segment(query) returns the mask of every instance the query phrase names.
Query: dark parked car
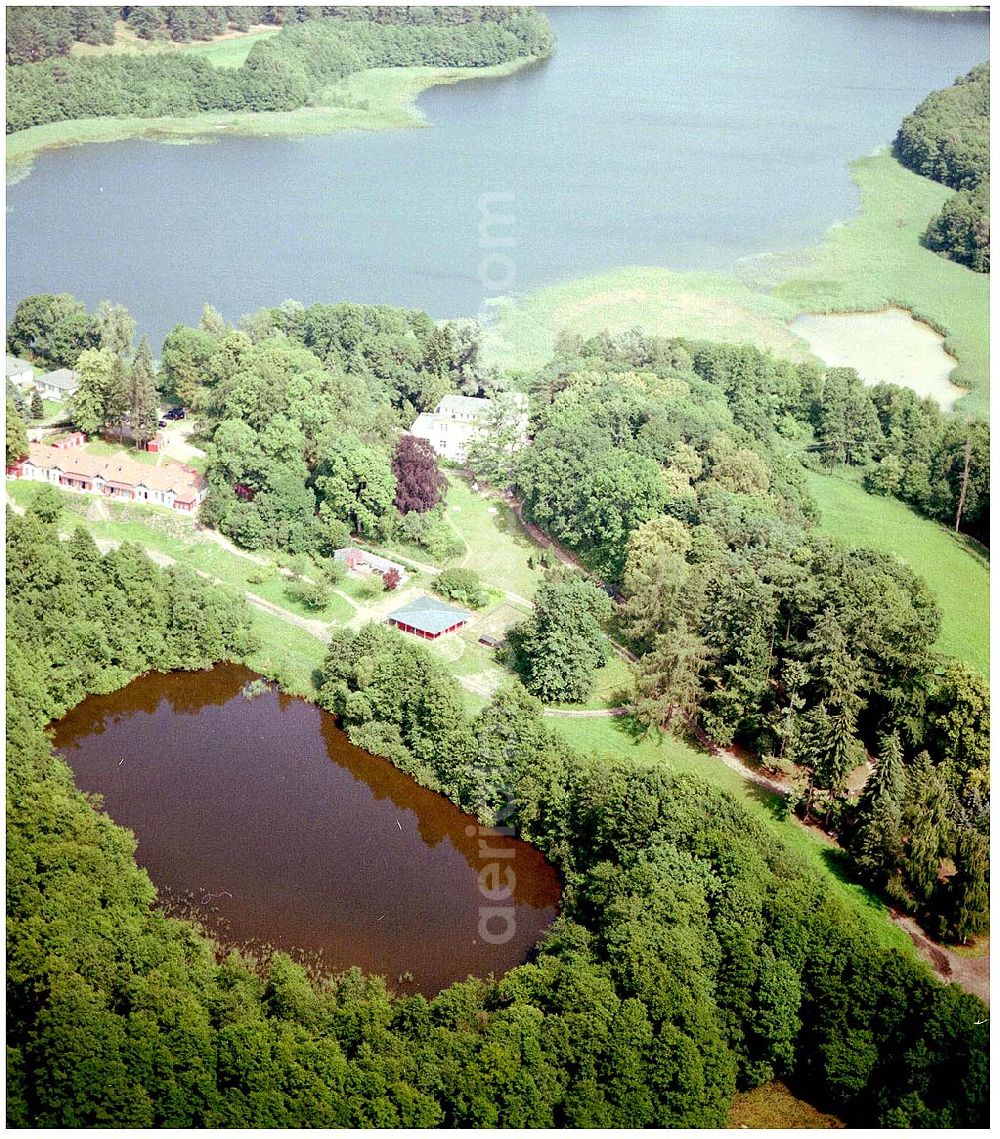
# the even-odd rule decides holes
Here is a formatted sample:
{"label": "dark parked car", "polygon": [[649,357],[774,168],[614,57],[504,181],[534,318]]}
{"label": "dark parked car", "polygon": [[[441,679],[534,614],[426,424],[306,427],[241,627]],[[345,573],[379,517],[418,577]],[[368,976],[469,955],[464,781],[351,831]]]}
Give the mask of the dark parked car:
{"label": "dark parked car", "polygon": [[166,412],[164,418],[167,420],[182,420],[186,417],[183,408],[173,408]]}
{"label": "dark parked car", "polygon": [[166,419],[160,419],[157,426],[160,428],[164,428],[168,425]]}

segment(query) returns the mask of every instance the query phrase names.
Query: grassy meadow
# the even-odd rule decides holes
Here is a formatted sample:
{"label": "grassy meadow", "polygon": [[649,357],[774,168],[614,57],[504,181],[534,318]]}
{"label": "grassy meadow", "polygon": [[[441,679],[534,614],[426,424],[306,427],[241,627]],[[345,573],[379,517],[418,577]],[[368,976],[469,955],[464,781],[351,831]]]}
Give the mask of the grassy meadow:
{"label": "grassy meadow", "polygon": [[246,59],[254,44],[280,32],[279,27],[259,25],[245,32],[230,31],[209,41],[196,41],[180,43],[164,38],[149,40],[138,37],[124,21],[118,20],[115,26],[115,40],[113,44],[90,45],[78,42],[72,45],[69,55],[77,57],[97,57],[111,55],[161,54],[165,52],[179,51],[205,57],[216,67],[231,68],[239,67]]}
{"label": "grassy meadow", "polygon": [[956,414],[985,416],[988,412],[988,278],[927,251],[920,243],[920,234],[952,191],[904,168],[886,152],[854,162],[851,170],[861,192],[861,212],[853,221],[832,227],[817,247],[786,254],[749,259],[737,274],[675,272],[655,267],[629,267],[561,283],[521,297],[496,300],[487,346],[490,362],[514,372],[539,367],[549,359],[557,336],[561,330],[587,335],[639,326],[649,333],[754,343],[791,359],[809,359],[808,346],[788,329],[788,322],[801,313],[877,310],[893,305],[907,309],[945,335],[947,350],[959,360],[953,381],[971,391],[956,404]]}
{"label": "grassy meadow", "polygon": [[510,505],[498,497],[486,497],[473,491],[468,479],[450,474],[446,504],[448,520],[465,545],[465,553],[454,564],[475,570],[489,587],[516,594],[529,601],[533,598],[537,585],[543,580],[541,569],[528,566],[528,556],[538,556],[538,548],[522,529]]}
{"label": "grassy meadow", "polygon": [[658,267],[630,266],[552,285],[518,299],[500,298],[492,302],[493,312],[484,347],[490,363],[506,371],[528,371],[539,368],[551,358],[558,333],[564,331],[589,337],[603,331],[620,332],[638,326],[653,335],[699,337],[738,343],[750,341],[791,359],[810,359],[809,347],[786,326],[799,313],[793,307],[765,292],[753,289],[734,276],[709,272],[680,272]]}
{"label": "grassy meadow", "polygon": [[989,562],[984,549],[968,538],[957,536],[940,524],[923,517],[896,499],[869,495],[856,482],[842,476],[807,472],[807,483],[821,510],[820,530],[855,545],[895,554],[927,583],[941,608],[942,624],[937,646],[939,651],[958,658],[988,677],[989,673]]}
{"label": "grassy meadow", "polygon": [[[129,503],[113,503],[63,490],[60,494],[64,507],[60,528],[67,533],[82,524],[97,539],[136,542],[152,553],[162,555],[193,570],[209,575],[233,590],[251,592],[297,616],[327,622],[344,622],[354,614],[354,605],[343,597],[333,594],[328,605],[322,610],[312,610],[289,597],[285,591],[290,579],[280,572],[279,564],[268,558],[265,566],[250,557],[231,552],[195,528],[194,520],[166,508]],[[6,487],[8,497],[21,507],[29,505],[45,483],[11,480]],[[101,517],[95,516],[94,505],[101,507]]]}

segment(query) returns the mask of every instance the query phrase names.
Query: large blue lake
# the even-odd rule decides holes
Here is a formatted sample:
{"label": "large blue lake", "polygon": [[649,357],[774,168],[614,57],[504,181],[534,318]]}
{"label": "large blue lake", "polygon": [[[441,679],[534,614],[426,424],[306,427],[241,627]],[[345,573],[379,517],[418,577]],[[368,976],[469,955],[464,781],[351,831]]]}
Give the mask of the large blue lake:
{"label": "large blue lake", "polygon": [[[194,323],[207,300],[230,318],[293,297],[305,302],[351,300],[422,307],[436,317],[474,315],[495,288],[484,286],[479,204],[484,194],[511,194],[509,235],[514,292],[623,264],[726,269],[745,255],[805,245],[858,209],[847,162],[890,142],[901,119],[930,90],[947,84],[988,55],[989,16],[880,8],[566,8],[549,10],[558,45],[552,58],[511,76],[431,89],[418,102],[432,129],[286,139],[222,138],[202,146],[133,141],[71,148],[40,154],[30,177],[8,188],[7,241],[8,314],[25,294],[68,291],[92,305],[105,298],[125,302],[156,347],[173,323]],[[487,276],[504,276],[494,261]]]}

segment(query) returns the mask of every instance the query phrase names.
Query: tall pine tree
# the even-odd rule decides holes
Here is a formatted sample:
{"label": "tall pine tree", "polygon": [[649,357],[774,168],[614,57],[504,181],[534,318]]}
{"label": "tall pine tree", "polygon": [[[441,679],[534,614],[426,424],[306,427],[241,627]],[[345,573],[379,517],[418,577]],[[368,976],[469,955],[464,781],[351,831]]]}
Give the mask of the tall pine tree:
{"label": "tall pine tree", "polygon": [[128,400],[131,428],[136,447],[140,448],[155,435],[158,421],[158,398],[150,348],[148,338],[144,335],[140,342],[128,376]]}
{"label": "tall pine tree", "polygon": [[971,936],[987,931],[989,927],[989,846],[986,837],[974,831],[966,830],[960,834],[955,855],[956,871],[944,892],[942,923],[945,934],[965,944]]}
{"label": "tall pine tree", "polygon": [[948,825],[948,788],[941,771],[933,765],[927,753],[922,752],[910,769],[907,801],[904,811],[904,830],[909,834],[904,864],[904,872],[907,885],[916,900],[922,904],[928,903],[937,888],[941,857],[947,838]]}
{"label": "tall pine tree", "polygon": [[898,734],[894,732],[884,738],[876,768],[866,784],[855,814],[856,828],[851,838],[850,847],[861,875],[870,883],[880,888],[897,873],[902,857],[902,808],[906,787],[902,750]]}

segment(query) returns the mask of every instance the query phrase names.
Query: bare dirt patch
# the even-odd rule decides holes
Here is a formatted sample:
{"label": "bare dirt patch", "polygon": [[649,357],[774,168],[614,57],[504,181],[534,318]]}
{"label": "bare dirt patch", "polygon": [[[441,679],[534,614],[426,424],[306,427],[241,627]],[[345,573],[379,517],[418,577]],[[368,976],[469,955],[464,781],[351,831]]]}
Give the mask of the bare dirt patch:
{"label": "bare dirt patch", "polygon": [[954,983],[989,1005],[990,1001],[990,963],[988,951],[983,956],[967,957],[931,940],[913,919],[896,910],[890,909],[892,920],[906,932],[916,948],[931,964],[935,972],[942,981]]}
{"label": "bare dirt patch", "polygon": [[193,419],[187,419],[180,421],[172,422],[165,428],[159,429],[164,441],[163,457],[185,463],[189,463],[193,460],[204,458],[206,453],[190,443],[189,438],[195,431],[195,423]]}
{"label": "bare dirt patch", "polygon": [[490,669],[477,673],[463,675],[458,678],[462,686],[469,691],[486,699],[490,699],[503,683],[505,676],[499,669]]}
{"label": "bare dirt patch", "polygon": [[509,628],[523,621],[528,614],[526,610],[507,603],[502,603],[484,614],[480,615],[476,623],[476,636],[489,636],[501,641],[505,638]]}
{"label": "bare dirt patch", "polygon": [[945,351],[943,337],[926,324],[916,320],[910,312],[897,308],[890,308],[880,312],[801,315],[791,322],[788,328],[807,342],[813,353],[827,365],[833,367],[854,367],[866,385],[886,382],[910,388],[921,396],[933,398],[944,410],[949,411],[966,390],[952,383],[950,377],[958,362]]}
{"label": "bare dirt patch", "polygon": [[417,587],[379,593],[373,600],[360,600],[352,597],[352,604],[357,605],[357,611],[346,624],[355,632],[371,621],[379,622],[384,621],[389,613],[424,595],[426,591]]}

